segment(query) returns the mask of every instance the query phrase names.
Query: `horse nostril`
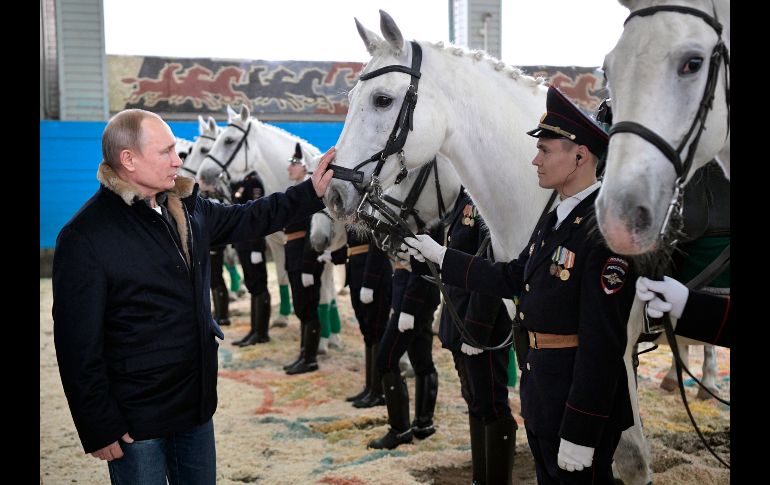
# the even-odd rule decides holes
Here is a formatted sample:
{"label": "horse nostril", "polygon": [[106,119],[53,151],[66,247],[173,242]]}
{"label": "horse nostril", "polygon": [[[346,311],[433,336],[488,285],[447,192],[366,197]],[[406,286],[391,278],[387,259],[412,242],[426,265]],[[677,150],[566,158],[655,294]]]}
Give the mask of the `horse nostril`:
{"label": "horse nostril", "polygon": [[652,224],[652,214],[649,208],[645,206],[638,206],[633,210],[634,232],[640,233],[648,231]]}

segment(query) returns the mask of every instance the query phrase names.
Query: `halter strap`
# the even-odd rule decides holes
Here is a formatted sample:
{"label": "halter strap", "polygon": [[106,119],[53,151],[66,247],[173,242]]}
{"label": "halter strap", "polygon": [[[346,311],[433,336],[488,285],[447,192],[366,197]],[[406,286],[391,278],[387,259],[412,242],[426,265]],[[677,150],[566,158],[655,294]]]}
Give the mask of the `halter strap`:
{"label": "halter strap", "polygon": [[710,25],[717,33],[717,35],[721,36],[723,28],[722,24],[717,21],[715,17],[710,16],[702,11],[691,7],[672,5],[661,5],[640,9],[631,13],[624,22],[624,27],[632,18],[637,17],[649,16],[662,11],[673,12],[692,15],[700,18]]}
{"label": "halter strap", "polygon": [[227,169],[232,162],[242,146],[246,144],[246,160],[248,157],[248,143],[247,138],[252,124],[248,121],[246,130],[235,124],[231,123],[227,125],[239,129],[243,134],[243,136],[234,149],[227,161],[223,164],[212,155],[208,153],[205,158],[209,158],[220,167],[222,168],[222,173],[219,175],[225,175],[228,180],[232,178],[231,177]]}
{"label": "halter strap", "polygon": [[386,66],[361,76],[359,80],[364,81],[391,72],[398,72],[410,74],[410,84],[392,130],[384,148],[364,161],[355,166],[353,170],[357,171],[363,166],[373,162],[378,162],[372,176],[378,177],[385,161],[389,156],[402,151],[409,133],[413,128],[413,114],[418,98],[417,94],[419,82],[421,75],[420,70],[422,58],[422,51],[420,45],[414,41],[410,41],[412,48],[412,63],[411,68],[399,65]]}

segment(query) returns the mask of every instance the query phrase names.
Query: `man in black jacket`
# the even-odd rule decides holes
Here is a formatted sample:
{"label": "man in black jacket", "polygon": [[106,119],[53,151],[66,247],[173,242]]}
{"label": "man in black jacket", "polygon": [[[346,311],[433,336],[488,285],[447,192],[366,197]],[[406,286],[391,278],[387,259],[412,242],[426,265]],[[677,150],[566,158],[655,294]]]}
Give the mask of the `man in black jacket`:
{"label": "man in black jacket", "polygon": [[217,204],[198,196],[195,181],[176,175],[182,163],[174,149],[175,141],[170,128],[158,115],[135,108],[117,113],[106,126],[102,139],[103,160],[96,175],[102,185],[58,234],[53,265],[53,301],[54,339],[62,383],[84,451],[108,462],[112,483],[155,483],[160,482],[214,484],[216,475],[212,416],[216,408],[217,348],[223,332],[211,316],[209,293],[210,270],[208,253],[211,246],[256,238],[281,229],[290,220],[322,209],[321,198],[333,174],[325,169],[335,150],[321,160],[312,180],[279,193],[240,205]]}

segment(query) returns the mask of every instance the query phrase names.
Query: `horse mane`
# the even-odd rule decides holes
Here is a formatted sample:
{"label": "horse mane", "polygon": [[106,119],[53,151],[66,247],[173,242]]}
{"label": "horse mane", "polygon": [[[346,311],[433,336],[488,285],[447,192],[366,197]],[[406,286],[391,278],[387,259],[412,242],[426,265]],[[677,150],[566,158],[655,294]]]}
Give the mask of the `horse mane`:
{"label": "horse mane", "polygon": [[483,61],[497,72],[514,80],[518,80],[523,81],[531,87],[535,88],[546,85],[546,78],[542,77],[533,77],[526,74],[523,70],[518,67],[508,64],[480,49],[470,49],[450,43],[446,44],[442,41],[434,43],[428,42],[426,43],[442,53],[462,57],[466,57],[476,61]]}
{"label": "horse mane", "polygon": [[318,152],[316,155],[321,153],[319,149],[312,144],[306,140],[277,126],[259,121],[256,117],[251,117],[252,120],[257,122],[261,125],[274,132],[283,134],[294,140],[298,141],[302,144],[315,150]]}

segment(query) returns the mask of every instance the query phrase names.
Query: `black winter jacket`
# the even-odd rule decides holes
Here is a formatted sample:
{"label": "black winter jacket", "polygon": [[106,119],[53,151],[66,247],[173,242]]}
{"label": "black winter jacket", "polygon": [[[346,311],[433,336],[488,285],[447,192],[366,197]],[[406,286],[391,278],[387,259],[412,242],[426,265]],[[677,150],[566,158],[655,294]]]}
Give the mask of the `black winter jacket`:
{"label": "black winter jacket", "polygon": [[167,192],[166,206],[177,230],[139,198],[138,189],[121,179],[103,162],[97,176],[102,185],[58,234],[53,264],[53,302],[54,339],[61,378],[72,416],[86,454],[118,440],[126,431],[136,440],[155,438],[194,427],[209,420],[216,409],[217,347],[216,335],[223,339],[223,333],[211,316],[209,250],[213,246],[260,237],[281,229],[291,218],[315,212],[324,206],[309,181],[280,193],[241,205],[223,205],[199,197],[193,179],[178,177],[175,188]]}

